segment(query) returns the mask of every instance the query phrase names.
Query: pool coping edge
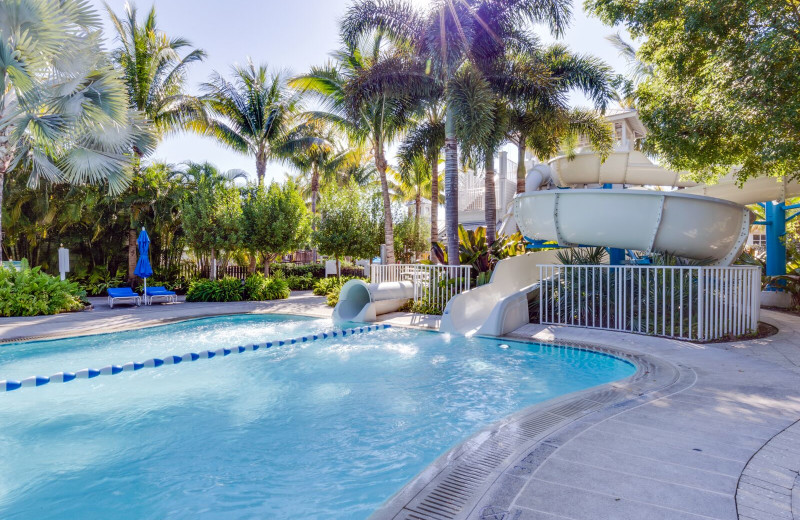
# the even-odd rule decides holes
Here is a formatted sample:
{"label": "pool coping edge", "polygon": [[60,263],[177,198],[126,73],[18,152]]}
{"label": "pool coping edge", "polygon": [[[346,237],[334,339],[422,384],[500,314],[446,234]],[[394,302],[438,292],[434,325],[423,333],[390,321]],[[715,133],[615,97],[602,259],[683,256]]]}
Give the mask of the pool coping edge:
{"label": "pool coping edge", "polygon": [[568,394],[527,407],[485,427],[443,454],[407,483],[370,516],[370,520],[451,520],[468,517],[476,511],[488,511],[490,519],[508,511],[516,495],[503,483],[510,480],[521,480],[535,471],[557,447],[581,432],[608,417],[686,388],[697,379],[693,370],[669,362],[659,357],[605,345],[595,345],[572,341],[543,341],[520,335],[511,334],[505,337],[518,341],[570,347],[611,355],[633,363],[637,372],[626,378]]}

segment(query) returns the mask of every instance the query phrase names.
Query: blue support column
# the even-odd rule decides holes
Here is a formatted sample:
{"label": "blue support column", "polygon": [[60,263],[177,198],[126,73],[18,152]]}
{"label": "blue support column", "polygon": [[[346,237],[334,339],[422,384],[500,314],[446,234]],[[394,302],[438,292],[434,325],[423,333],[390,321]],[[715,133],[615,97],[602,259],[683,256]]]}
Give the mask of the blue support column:
{"label": "blue support column", "polygon": [[765,202],[767,256],[766,263],[766,272],[767,276],[778,276],[786,274],[786,249],[784,239],[786,232],[786,209],[783,203]]}
{"label": "blue support column", "polygon": [[[614,248],[606,248],[609,256],[609,265],[623,265],[626,257],[626,253],[624,249]],[[602,189],[612,189],[613,185],[611,184],[604,184]]]}

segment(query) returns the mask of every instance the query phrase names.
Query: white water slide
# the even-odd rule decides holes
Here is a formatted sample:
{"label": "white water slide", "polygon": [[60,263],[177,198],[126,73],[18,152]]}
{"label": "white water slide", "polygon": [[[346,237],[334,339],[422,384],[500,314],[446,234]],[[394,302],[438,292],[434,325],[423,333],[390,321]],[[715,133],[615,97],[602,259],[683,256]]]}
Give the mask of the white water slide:
{"label": "white water slide", "polygon": [[[742,205],[800,196],[800,184],[779,178],[758,178],[738,186],[732,177],[723,179],[716,185],[704,186],[682,180],[680,175],[653,164],[642,152],[615,152],[603,163],[595,153],[580,153],[572,160],[563,157],[533,167],[528,174],[525,194],[517,195],[513,204],[513,220],[525,236],[535,240],[555,241],[564,246],[597,246],[672,254],[693,259],[710,260],[719,265],[731,265],[746,242],[755,215]],[[528,317],[519,310],[538,281],[538,265],[553,262],[527,254],[513,269],[509,259],[499,263],[490,283],[452,298],[448,304],[439,330],[460,334],[503,335],[527,323]],[[510,283],[502,273],[509,269],[517,272],[522,265],[536,276],[520,277],[520,282]],[[596,189],[605,184],[640,187],[680,188],[675,191],[660,191],[649,189]],[[574,188],[570,189],[541,189],[549,187]]]}

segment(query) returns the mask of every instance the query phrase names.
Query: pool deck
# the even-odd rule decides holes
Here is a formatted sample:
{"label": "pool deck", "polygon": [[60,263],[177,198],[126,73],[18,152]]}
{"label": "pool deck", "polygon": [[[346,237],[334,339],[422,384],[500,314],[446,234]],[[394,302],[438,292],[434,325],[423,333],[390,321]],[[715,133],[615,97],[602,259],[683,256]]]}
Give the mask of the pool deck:
{"label": "pool deck", "polygon": [[[230,314],[249,313],[281,313],[326,318],[330,318],[333,309],[327,306],[325,297],[315,296],[309,291],[294,291],[289,299],[259,302],[197,303],[185,302],[181,295],[177,304],[156,304],[148,306],[117,305],[114,309],[109,308],[106,297],[90,298],[93,310],[45,316],[10,318],[0,318],[0,343],[55,338],[120,331],[160,325],[190,319]],[[439,317],[414,315],[407,313],[393,313],[381,316],[381,322],[397,325],[438,330]]]}
{"label": "pool deck", "polygon": [[598,330],[526,325],[509,337],[595,347],[633,360],[641,368],[633,378],[534,406],[484,430],[438,460],[375,514],[375,519],[439,520],[460,518],[502,520],[581,520],[800,519],[800,318],[765,310],[761,319],[779,327],[778,335],[757,340],[706,345]]}
{"label": "pool deck", "polygon": [[[436,461],[375,513],[375,518],[427,520],[473,519],[490,520],[572,520],[745,519],[751,520],[800,519],[800,317],[764,310],[761,319],[780,328],[777,335],[757,340],[705,345],[613,332],[564,327],[526,325],[509,336],[523,339],[585,345],[633,360],[640,370],[627,380],[573,394],[526,409],[483,430]],[[100,298],[92,311],[33,318],[0,318],[0,341],[69,336],[131,329],[208,316],[239,313],[288,313],[329,318],[331,309],[311,293],[295,293],[286,301],[215,304],[187,303],[109,309]],[[436,329],[439,320],[395,312],[381,320],[396,325]]]}

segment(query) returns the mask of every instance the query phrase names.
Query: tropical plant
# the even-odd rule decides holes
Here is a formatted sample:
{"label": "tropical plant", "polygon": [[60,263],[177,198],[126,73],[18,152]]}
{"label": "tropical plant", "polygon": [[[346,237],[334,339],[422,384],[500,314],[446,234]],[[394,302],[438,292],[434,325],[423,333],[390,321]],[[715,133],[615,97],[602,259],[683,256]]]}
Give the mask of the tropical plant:
{"label": "tropical plant", "polygon": [[27,316],[46,315],[79,310],[83,309],[86,294],[76,282],[64,281],[42,272],[39,266],[30,269],[27,261],[23,259],[20,270],[0,265],[0,316],[8,317],[13,316]]}
{"label": "tropical plant", "polygon": [[[0,2],[0,209],[2,209],[5,178],[13,169],[24,173],[28,187],[37,187],[42,180],[54,183],[66,182],[74,184],[106,184],[110,193],[118,193],[127,186],[129,179],[126,168],[131,161],[125,152],[136,146],[144,150],[152,150],[153,144],[141,114],[128,110],[125,88],[102,49],[101,20],[88,2],[47,0],[12,0]],[[2,223],[0,219],[0,259],[2,255]]]}
{"label": "tropical plant", "polygon": [[341,284],[339,277],[331,277],[329,278],[323,278],[317,281],[314,285],[313,290],[313,294],[319,296],[324,296],[328,294],[334,287]]}
{"label": "tropical plant", "polygon": [[[185,92],[186,71],[191,64],[202,61],[206,55],[203,50],[191,48],[191,43],[183,38],[171,38],[158,28],[155,6],[150,9],[142,21],[138,20],[138,12],[135,4],[126,4],[123,18],[119,16],[105,3],[106,9],[120,45],[111,53],[114,61],[121,71],[126,88],[129,106],[138,113],[143,115],[153,128],[155,140],[160,141],[164,135],[187,128],[190,121],[202,118],[202,107],[196,97],[189,95]],[[144,224],[137,219],[142,212],[142,206],[136,198],[127,197],[127,202],[131,204],[128,238],[128,280],[132,283],[137,257],[136,253],[138,229]],[[130,151],[134,159],[133,177],[141,174],[140,162],[152,149],[143,149],[133,142]]]}
{"label": "tropical plant", "polygon": [[[342,31],[345,41],[352,45],[364,35],[376,30],[388,36],[399,45],[410,49],[423,63],[426,76],[436,82],[438,88],[429,88],[427,98],[439,97],[443,91],[446,104],[445,129],[446,227],[449,252],[458,250],[457,220],[458,202],[458,187],[457,104],[453,103],[454,83],[464,64],[469,61],[481,71],[487,73],[494,70],[509,48],[518,48],[530,40],[521,26],[527,22],[545,22],[555,35],[560,35],[568,23],[571,3],[561,0],[434,0],[430,8],[423,11],[415,9],[411,4],[398,0],[358,0],[348,11],[342,23]],[[530,83],[535,90],[542,87],[541,77]],[[385,84],[395,75],[390,72],[383,75]],[[525,90],[523,82],[517,81],[517,90]],[[458,260],[454,254],[449,258],[454,265]]]}
{"label": "tropical plant", "polygon": [[[591,110],[568,107],[567,98],[568,91],[578,90],[586,94],[600,111],[604,111],[613,94],[612,76],[607,65],[595,57],[573,53],[564,45],[554,44],[549,46],[511,55],[495,83],[495,88],[509,100],[511,109],[510,116],[511,133],[518,146],[517,193],[524,193],[526,176],[525,157],[528,149],[541,160],[546,160],[562,150],[565,141],[578,135],[585,137],[602,158],[606,157],[613,147],[613,131],[600,113]],[[528,76],[536,77],[543,73],[548,77],[548,88],[544,89],[517,92],[514,85]]]}
{"label": "tropical plant", "polygon": [[800,128],[797,124],[797,111],[800,104],[800,47],[800,9],[795,1],[754,0],[733,2],[677,0],[665,4],[659,0],[590,0],[585,3],[588,10],[610,26],[625,26],[641,44],[635,56],[654,73],[636,87],[637,105],[642,121],[649,130],[645,148],[674,170],[692,172],[699,181],[728,173],[734,167],[739,180],[766,175],[788,175],[796,178],[800,169]]}
{"label": "tropical plant", "polygon": [[[363,146],[343,147],[336,141],[342,141],[333,126],[322,121],[313,119],[294,128],[287,138],[284,148],[294,150],[287,160],[300,171],[302,176],[307,176],[311,206],[312,230],[315,231],[317,210],[321,182],[345,184],[351,179],[355,179],[358,183],[364,182],[370,173],[364,166],[364,153]],[[316,261],[317,249],[313,249],[313,261]]]}
{"label": "tropical plant", "polygon": [[[432,189],[433,179],[430,164],[424,157],[417,155],[408,162],[401,162],[400,171],[393,173],[390,185],[393,197],[396,201],[404,203],[408,202],[414,204],[413,212],[415,227],[419,229],[422,209],[422,198],[432,198]],[[431,206],[439,202],[431,200]]]}
{"label": "tropical plant", "polygon": [[462,117],[463,122],[462,154],[465,158],[465,162],[473,164],[475,171],[479,165],[484,168],[484,211],[487,239],[489,244],[495,242],[497,225],[495,183],[495,155],[507,137],[510,130],[510,112],[505,101],[494,92],[490,84],[475,67],[464,67],[455,80],[453,86],[454,93],[452,102],[457,104],[459,114],[469,114],[469,117]]}
{"label": "tropical plant", "polygon": [[[120,270],[112,274],[106,266],[97,266],[85,277],[85,281],[81,284],[85,291],[90,295],[95,296],[103,294],[110,288],[120,287],[124,283],[123,274]],[[80,278],[73,275],[73,279]]]}
{"label": "tropical plant", "polygon": [[396,220],[395,231],[395,257],[402,263],[412,263],[418,255],[425,253],[429,249],[430,241],[427,229],[421,228],[417,219],[408,216]]}
{"label": "tropical plant", "polygon": [[[192,48],[192,44],[183,37],[171,38],[158,28],[155,6],[150,9],[142,21],[138,21],[138,12],[135,4],[126,3],[124,17],[120,17],[105,3],[106,9],[117,36],[120,46],[113,51],[112,56],[122,71],[130,105],[145,116],[153,124],[159,139],[167,134],[190,127],[189,123],[203,116],[203,108],[196,97],[185,93],[186,74],[190,65],[204,60],[207,54],[201,49]],[[146,155],[144,151],[134,147],[133,152],[140,158]]]}
{"label": "tropical plant", "polygon": [[200,280],[191,283],[187,292],[186,297],[186,302],[231,302],[242,301],[244,294],[244,288],[241,280],[233,277],[225,277],[219,280]]}
{"label": "tropical plant", "polygon": [[207,118],[193,122],[194,128],[217,140],[232,150],[255,157],[258,186],[263,186],[267,163],[272,160],[284,159],[296,151],[298,146],[306,146],[306,140],[287,140],[299,107],[297,95],[287,88],[287,73],[280,71],[270,72],[266,65],[255,66],[250,60],[247,66],[236,66],[232,68],[233,80],[229,81],[215,71],[202,88],[204,92],[202,99],[208,111]]}
{"label": "tropical plant", "polygon": [[[438,225],[438,214],[439,204],[444,202],[443,194],[439,188],[441,181],[439,171],[439,165],[441,158],[441,152],[445,143],[445,134],[444,115],[441,103],[425,100],[422,109],[424,116],[413,121],[411,129],[409,130],[399,148],[398,154],[401,169],[408,168],[412,162],[421,158],[429,162],[430,166],[430,180],[431,220],[430,225],[431,251],[433,251],[433,245],[438,239],[439,232]],[[431,257],[435,257],[432,252]]]}
{"label": "tropical plant", "polygon": [[627,63],[627,70],[625,75],[617,75],[614,79],[615,92],[613,94],[614,99],[623,108],[636,108],[636,90],[639,84],[651,76],[654,72],[653,67],[645,64],[637,57],[636,50],[632,44],[624,39],[621,34],[618,32],[605,38],[613,47],[617,49],[619,56]]}
{"label": "tropical plant", "polygon": [[290,287],[286,280],[279,276],[268,278],[261,273],[254,273],[247,278],[244,283],[244,295],[245,299],[255,301],[263,301],[279,299],[287,299],[290,295]]}
{"label": "tropical plant", "polygon": [[[181,206],[183,217],[183,228],[189,245],[200,256],[209,254],[212,265],[221,250],[231,251],[240,245],[242,237],[241,221],[242,207],[240,191],[233,185],[232,175],[221,174],[213,165],[205,164],[191,164],[187,172],[194,177],[193,190],[186,193]],[[233,175],[241,175],[235,170]]]}
{"label": "tropical plant", "polygon": [[272,182],[269,187],[257,186],[250,189],[244,201],[242,212],[242,243],[250,250],[252,255],[260,253],[265,258],[264,274],[269,275],[269,264],[282,255],[298,249],[307,243],[310,235],[308,210],[296,187],[290,180],[283,185]]}
{"label": "tropical plant", "polygon": [[[294,79],[291,84],[305,94],[315,96],[323,105],[322,110],[308,114],[316,119],[337,125],[356,143],[368,143],[373,153],[374,163],[380,179],[384,213],[384,238],[388,263],[394,263],[394,241],[390,193],[387,175],[388,163],[386,157],[386,148],[408,124],[412,107],[407,93],[413,88],[408,85],[413,77],[419,77],[419,66],[404,51],[385,44],[385,39],[378,33],[348,40],[344,48],[334,54],[335,61],[323,67],[315,67],[307,74]],[[391,82],[371,82],[371,76],[383,74],[389,71],[395,80]]]}
{"label": "tropical plant", "polygon": [[[482,285],[489,282],[495,266],[501,260],[525,253],[525,243],[524,238],[519,232],[509,236],[503,235],[499,236],[492,245],[488,243],[485,227],[478,227],[474,230],[467,230],[460,224],[459,229],[459,265],[472,265],[472,275],[476,285]],[[441,244],[437,244],[434,251],[441,263],[448,263],[447,252],[442,248]]]}
{"label": "tropical plant", "polygon": [[379,244],[376,240],[376,232],[379,224],[369,207],[371,197],[366,191],[351,185],[346,189],[328,189],[321,205],[316,231],[312,235],[312,240],[322,254],[333,256],[337,262],[337,273],[340,259],[346,256],[357,258],[372,258],[379,253]]}
{"label": "tropical plant", "polygon": [[556,256],[559,262],[565,265],[600,265],[604,260],[607,255],[606,249],[602,247],[588,247],[584,248],[574,248],[562,249],[556,252]]}
{"label": "tropical plant", "polygon": [[316,282],[315,278],[309,273],[301,276],[293,275],[285,277],[286,282],[290,290],[312,290]]}

